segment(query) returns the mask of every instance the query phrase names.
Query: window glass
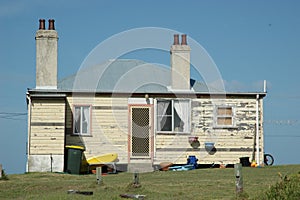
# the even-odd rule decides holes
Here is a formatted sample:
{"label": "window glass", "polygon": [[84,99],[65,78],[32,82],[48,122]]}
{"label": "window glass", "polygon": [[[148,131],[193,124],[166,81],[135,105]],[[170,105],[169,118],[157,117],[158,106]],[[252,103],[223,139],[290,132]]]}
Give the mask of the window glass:
{"label": "window glass", "polygon": [[217,122],[218,125],[232,125],[232,118],[230,117],[218,117]]}
{"label": "window glass", "polygon": [[158,100],[157,103],[157,131],[174,132],[189,132],[189,118],[190,114],[189,107],[189,101],[187,100]]}
{"label": "window glass", "polygon": [[189,102],[187,101],[174,100],[174,128],[175,132],[188,132],[189,124],[188,126],[189,120]]}
{"label": "window glass", "polygon": [[79,107],[75,107],[74,122],[74,133],[78,133],[76,134],[80,133],[81,127],[81,108]]}
{"label": "window glass", "polygon": [[234,124],[233,117],[234,113],[233,111],[233,107],[227,106],[218,106],[220,107],[216,107],[216,120],[215,118],[216,126],[218,127],[222,127],[222,126],[226,127],[233,126]]}
{"label": "window glass", "polygon": [[82,107],[82,133],[88,134],[89,132],[90,113],[89,110],[90,110],[89,107]]}
{"label": "window glass", "polygon": [[157,130],[160,131],[172,131],[172,111],[171,106],[172,108],[172,102],[167,100],[162,100],[164,101],[158,101],[157,104]]}
{"label": "window glass", "polygon": [[226,107],[222,108],[224,107],[219,107],[217,110],[218,115],[230,115],[231,117],[232,113],[232,107]]}
{"label": "window glass", "polygon": [[90,134],[90,106],[75,106],[74,113],[74,133],[77,134]]}

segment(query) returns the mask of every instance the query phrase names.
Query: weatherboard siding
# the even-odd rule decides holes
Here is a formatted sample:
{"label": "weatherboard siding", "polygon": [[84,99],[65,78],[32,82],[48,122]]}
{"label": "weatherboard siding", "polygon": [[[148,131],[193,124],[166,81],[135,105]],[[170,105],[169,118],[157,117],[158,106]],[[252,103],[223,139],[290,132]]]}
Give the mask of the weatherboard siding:
{"label": "weatherboard siding", "polygon": [[[123,163],[127,162],[128,140],[128,102],[127,98],[94,97],[89,97],[71,96],[67,98],[68,103],[66,116],[67,114],[66,128],[67,132],[66,139],[66,143],[72,145],[80,145],[85,147],[84,155],[86,158],[103,154],[110,153],[118,153],[119,162]],[[91,106],[91,132],[89,136],[79,136],[73,134],[72,109],[77,105],[87,105]]]}
{"label": "weatherboard siding", "polygon": [[[47,98],[32,98],[30,121],[29,159],[28,160],[29,171],[40,171],[35,166],[40,165],[49,170],[49,160],[51,155],[61,155],[53,161],[57,163],[64,160],[65,145],[77,145],[85,147],[84,156],[86,158],[108,153],[118,153],[118,164],[128,164],[129,124],[129,115],[128,98],[124,97],[78,96],[68,96],[65,98],[57,98],[53,99]],[[187,162],[187,157],[191,155],[197,156],[199,164],[232,164],[238,162],[240,157],[249,157],[252,159],[253,152],[256,156],[254,144],[256,131],[256,98],[240,98],[236,97],[223,100],[203,98],[195,99],[191,99],[190,127],[191,133],[163,134],[154,131],[154,144],[153,161],[155,165],[161,162],[168,161],[178,164],[183,164]],[[90,128],[91,132],[88,136],[79,136],[73,134],[73,116],[72,112],[75,106],[90,106],[91,110],[91,124]],[[234,116],[235,126],[228,128],[215,128],[215,105],[229,106],[233,106],[234,110]],[[262,116],[263,110],[262,98],[259,102],[260,156],[262,162],[263,154],[263,134],[262,130],[263,118]],[[197,136],[200,143],[200,147],[196,149],[192,148],[188,141],[189,136]],[[205,142],[215,142],[215,151],[210,152],[205,147]],[[63,163],[56,166],[62,170]]]}
{"label": "weatherboard siding", "polygon": [[[192,99],[191,104],[191,133],[187,134],[178,134],[172,135],[155,133],[155,140],[154,165],[164,161],[171,161],[177,164],[186,163],[188,155],[194,155],[199,159],[198,163],[203,164],[230,164],[238,162],[240,157],[249,157],[252,159],[254,144],[256,129],[255,131],[256,117],[256,99],[238,98],[232,98],[224,100],[213,99]],[[71,96],[67,98],[66,118],[66,145],[80,145],[86,148],[84,154],[86,158],[107,153],[118,153],[119,159],[119,163],[128,163],[128,100],[129,99],[117,97],[89,97]],[[77,136],[73,134],[72,109],[77,105],[87,105],[91,106],[91,132],[89,136]],[[235,115],[234,114],[235,126],[230,128],[214,128],[214,105],[229,105],[234,107]],[[260,124],[260,146],[261,151],[260,156],[262,161],[263,150],[262,115],[262,100],[260,100],[259,108]],[[200,147],[193,150],[188,141],[189,136],[197,136],[200,143]],[[216,152],[208,152],[205,147],[205,142],[215,142]]]}
{"label": "weatherboard siding", "polygon": [[[179,133],[175,135],[161,134],[156,134],[156,139],[155,147],[156,149],[154,162],[157,164],[163,161],[170,161],[176,164],[186,163],[188,155],[195,155],[198,159],[200,164],[232,164],[238,162],[240,157],[249,157],[251,160],[253,154],[256,130],[256,99],[239,98],[219,99],[192,99],[191,120],[191,134],[181,134]],[[214,114],[214,107],[217,105],[228,106],[233,106],[235,115],[234,116],[235,126],[228,128],[218,128],[214,127],[215,121]],[[263,136],[262,127],[263,121],[262,114],[263,110],[262,99],[259,103],[260,154],[261,162],[263,157]],[[200,143],[200,147],[193,150],[188,141],[189,136],[197,136]],[[214,142],[216,148],[214,152],[207,151],[205,147],[205,142]]]}
{"label": "weatherboard siding", "polygon": [[[203,148],[203,154],[198,152],[199,159],[199,163],[208,164],[210,163],[227,164],[238,162],[240,157],[249,157],[252,159],[256,130],[256,99],[236,98],[232,98],[219,101],[217,100],[212,101],[203,99],[194,99],[192,105],[192,135],[199,136],[200,148]],[[214,127],[214,105],[228,105],[233,106],[235,114],[234,116],[235,126],[231,128],[218,128]],[[205,149],[205,142],[214,142],[216,150],[215,152],[207,152]],[[260,125],[260,148],[263,149],[263,137],[262,128]],[[260,124],[262,124],[262,105],[260,100],[259,118],[260,116]],[[262,158],[263,152],[260,153],[260,158]]]}
{"label": "weatherboard siding", "polygon": [[29,155],[64,155],[64,146],[65,140],[64,136],[65,128],[65,99],[51,99],[47,98],[39,99],[34,99],[33,97],[32,102],[31,111],[30,126]]}

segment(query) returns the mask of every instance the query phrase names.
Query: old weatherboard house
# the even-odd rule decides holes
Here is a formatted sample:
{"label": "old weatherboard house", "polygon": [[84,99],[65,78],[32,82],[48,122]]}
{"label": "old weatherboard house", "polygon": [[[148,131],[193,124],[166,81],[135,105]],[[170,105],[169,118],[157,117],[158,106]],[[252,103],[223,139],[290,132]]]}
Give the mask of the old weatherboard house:
{"label": "old weatherboard house", "polygon": [[[263,100],[266,92],[220,92],[200,82],[190,78],[190,48],[185,35],[174,35],[174,41],[170,48],[171,64],[170,69],[162,69],[154,65],[138,60],[120,59],[110,60],[90,67],[62,80],[57,81],[57,51],[58,35],[54,27],[54,20],[49,20],[48,30],[45,26],[45,20],[40,20],[39,29],[36,33],[36,87],[27,90],[28,117],[28,128],[27,171],[64,171],[66,163],[66,145],[73,145],[84,147],[83,157],[87,158],[108,153],[114,153],[118,154],[117,167],[125,170],[135,163],[144,163],[151,169],[163,162],[171,162],[175,164],[185,164],[189,155],[196,156],[199,164],[235,164],[242,157],[249,157],[261,163],[264,151],[263,130]],[[140,79],[149,79],[148,84],[139,84]],[[99,70],[106,68],[99,78]],[[130,75],[129,71],[136,71],[135,75]],[[96,81],[97,85],[92,84]]]}

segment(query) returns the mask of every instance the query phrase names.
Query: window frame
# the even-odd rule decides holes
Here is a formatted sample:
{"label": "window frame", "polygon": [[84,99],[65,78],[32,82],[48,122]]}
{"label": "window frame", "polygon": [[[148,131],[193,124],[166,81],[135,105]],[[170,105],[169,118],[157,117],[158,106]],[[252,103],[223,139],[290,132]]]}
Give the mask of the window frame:
{"label": "window frame", "polygon": [[[73,116],[72,114],[73,120],[72,119],[73,126],[72,131],[72,135],[87,136],[91,136],[92,130],[92,106],[90,105],[73,105]],[[81,129],[79,133],[75,133],[75,129],[76,121],[75,123],[76,115],[76,108],[80,107],[80,117],[82,114],[84,109],[82,108],[88,108],[89,113],[88,114],[89,120],[89,124],[87,125],[87,129],[88,129],[87,133],[83,133],[82,130],[83,124],[82,117],[81,117],[80,118],[80,129]]]}
{"label": "window frame", "polygon": [[[155,100],[155,132],[159,134],[191,134],[191,99],[183,99],[165,98],[160,98]],[[174,125],[175,118],[173,117],[175,116],[174,109],[174,102],[176,101],[183,101],[187,102],[187,106],[188,112],[187,118],[188,124],[187,122],[188,128],[187,126],[187,131],[176,131]],[[171,116],[171,126],[172,130],[165,131],[161,130],[158,130],[158,105],[159,101],[170,101],[171,107],[171,115],[165,115],[165,116]],[[163,114],[162,116],[164,116]]]}
{"label": "window frame", "polygon": [[[214,106],[214,128],[235,128],[236,126],[236,120],[235,118],[236,114],[236,110],[234,105],[218,105]],[[231,120],[231,124],[218,124],[218,119],[220,119],[221,118],[230,118]],[[221,109],[227,109],[230,108],[231,110],[231,115],[227,114],[218,114],[218,110]]]}

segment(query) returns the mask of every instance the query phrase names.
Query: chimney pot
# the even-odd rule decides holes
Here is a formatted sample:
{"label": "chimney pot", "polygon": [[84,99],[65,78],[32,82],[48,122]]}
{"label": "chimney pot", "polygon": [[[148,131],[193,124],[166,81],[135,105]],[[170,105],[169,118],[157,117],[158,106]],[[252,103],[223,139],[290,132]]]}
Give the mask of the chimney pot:
{"label": "chimney pot", "polygon": [[45,19],[39,19],[39,30],[45,30]]}
{"label": "chimney pot", "polygon": [[48,22],[49,20],[49,25],[48,30],[55,30],[55,28],[54,24],[55,20],[53,19],[49,19]]}
{"label": "chimney pot", "polygon": [[174,34],[174,41],[173,45],[179,45],[179,34]]}
{"label": "chimney pot", "polygon": [[181,38],[182,40],[181,41],[181,45],[187,45],[187,36],[186,38],[187,35],[186,34],[182,34]]}

